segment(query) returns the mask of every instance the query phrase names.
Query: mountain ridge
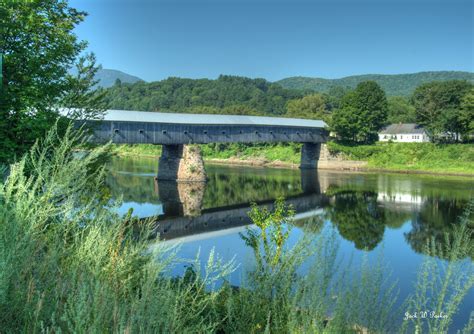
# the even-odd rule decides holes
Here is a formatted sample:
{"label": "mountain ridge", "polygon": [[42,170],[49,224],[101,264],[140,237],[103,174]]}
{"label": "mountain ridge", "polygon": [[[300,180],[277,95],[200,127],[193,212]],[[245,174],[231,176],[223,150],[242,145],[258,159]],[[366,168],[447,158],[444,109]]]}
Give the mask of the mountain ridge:
{"label": "mountain ridge", "polygon": [[435,81],[460,80],[466,80],[474,83],[474,73],[463,71],[425,71],[421,72],[400,74],[369,74],[355,75],[334,79],[329,79],[317,77],[295,76],[282,79],[274,82],[286,88],[291,89],[305,90],[319,92],[328,92],[331,87],[344,87],[353,88],[359,83],[363,81],[372,80],[378,83],[385,91],[388,96],[407,96],[412,94],[416,87],[424,83]]}
{"label": "mountain ridge", "polygon": [[98,87],[107,88],[112,87],[115,83],[116,79],[119,79],[123,83],[135,83],[141,81],[145,81],[138,77],[124,72],[119,70],[100,68],[96,74],[95,79],[99,81],[97,85]]}

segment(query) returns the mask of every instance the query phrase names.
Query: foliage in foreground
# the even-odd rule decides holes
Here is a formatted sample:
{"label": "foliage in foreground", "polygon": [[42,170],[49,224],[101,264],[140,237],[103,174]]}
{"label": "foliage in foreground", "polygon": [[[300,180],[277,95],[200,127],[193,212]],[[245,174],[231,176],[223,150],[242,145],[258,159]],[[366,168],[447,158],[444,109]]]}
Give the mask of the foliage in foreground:
{"label": "foliage in foreground", "polygon": [[[79,40],[73,30],[84,19],[87,14],[69,6],[66,0],[46,0],[22,1],[0,0],[0,52],[3,56],[3,79],[0,85],[0,162],[12,162],[28,151],[38,138],[43,137],[58,118],[58,107],[81,108],[81,112],[76,111],[69,116],[76,118],[80,117],[100,115],[107,107],[103,101],[104,93],[100,90],[91,90],[97,82],[94,77],[97,72],[96,60],[93,54],[80,56],[87,46],[87,42]],[[75,75],[68,73],[74,67]]]}
{"label": "foliage in foreground", "polygon": [[[9,177],[0,187],[0,326],[3,332],[163,332],[168,333],[225,332],[271,333],[358,332],[365,328],[372,332],[412,331],[415,324],[409,322],[402,328],[395,316],[393,286],[389,285],[383,266],[363,261],[360,268],[342,266],[338,258],[335,234],[321,234],[303,238],[290,248],[287,239],[293,212],[282,200],[277,201],[273,211],[253,207],[250,215],[256,227],[241,236],[254,251],[254,265],[245,269],[240,288],[232,288],[225,280],[234,268],[233,263],[223,263],[212,251],[204,268],[196,261],[183,277],[169,278],[169,271],[175,260],[173,253],[159,244],[151,251],[148,240],[151,227],[147,224],[140,225],[131,218],[117,216],[101,193],[103,173],[101,168],[95,168],[107,153],[105,148],[98,148],[79,158],[73,149],[82,142],[82,136],[69,131],[59,147],[56,140],[57,133],[53,130],[43,142],[37,145],[19,162],[11,166]],[[427,301],[433,292],[438,294],[436,308],[454,314],[473,283],[473,265],[462,259],[471,246],[461,225],[459,234],[443,251],[453,255],[447,271],[438,270],[438,263],[429,258],[420,272],[419,284],[409,305],[418,306],[412,301]],[[423,330],[433,331],[450,327],[447,321],[431,327],[421,324]],[[436,277],[442,289],[432,289],[429,277]],[[302,265],[309,270],[302,276]]]}

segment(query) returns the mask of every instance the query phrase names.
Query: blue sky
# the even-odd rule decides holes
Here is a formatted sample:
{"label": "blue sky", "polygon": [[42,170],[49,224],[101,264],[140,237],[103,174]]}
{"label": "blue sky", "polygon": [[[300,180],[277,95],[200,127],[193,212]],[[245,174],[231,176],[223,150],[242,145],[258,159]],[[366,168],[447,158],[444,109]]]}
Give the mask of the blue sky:
{"label": "blue sky", "polygon": [[291,76],[303,76],[335,78],[351,75],[373,73],[391,74],[437,70],[474,71],[474,0],[341,0],[325,1],[213,0],[129,0],[72,0],[71,5],[90,14],[76,30],[77,36],[89,42],[89,51],[93,51],[104,68],[117,69],[149,81],[159,80],[172,76],[192,78],[215,78],[220,74],[227,74],[265,78],[272,81]]}

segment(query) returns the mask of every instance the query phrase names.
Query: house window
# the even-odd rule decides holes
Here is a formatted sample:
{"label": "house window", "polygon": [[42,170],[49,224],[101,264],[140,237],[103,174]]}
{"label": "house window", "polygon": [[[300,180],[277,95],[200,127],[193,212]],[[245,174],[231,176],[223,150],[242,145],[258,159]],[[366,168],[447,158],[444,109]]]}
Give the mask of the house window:
{"label": "house window", "polygon": [[400,139],[403,139],[403,136],[401,134]]}

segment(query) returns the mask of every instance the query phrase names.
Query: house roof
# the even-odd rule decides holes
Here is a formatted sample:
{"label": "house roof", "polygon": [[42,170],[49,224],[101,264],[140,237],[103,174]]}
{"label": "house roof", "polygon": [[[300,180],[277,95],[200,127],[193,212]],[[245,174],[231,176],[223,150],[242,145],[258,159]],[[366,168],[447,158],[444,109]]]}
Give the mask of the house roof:
{"label": "house roof", "polygon": [[380,131],[380,134],[423,134],[426,130],[421,126],[417,124],[413,123],[399,123],[397,124],[392,124],[386,127]]}
{"label": "house roof", "polygon": [[[300,119],[294,118],[270,117],[255,116],[233,115],[201,114],[179,113],[146,112],[140,111],[115,110],[107,110],[104,115],[103,120],[108,121],[139,122],[162,123],[189,124],[229,125],[253,125],[276,126],[301,127],[322,128],[326,127],[326,123],[321,120]],[[62,109],[61,112],[63,115],[67,115],[68,109]]]}

